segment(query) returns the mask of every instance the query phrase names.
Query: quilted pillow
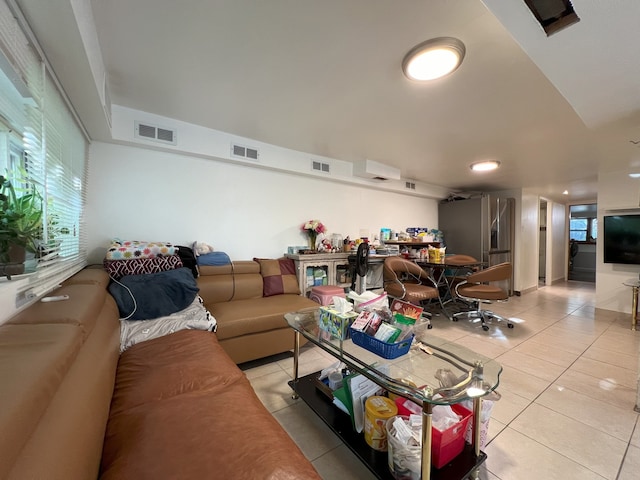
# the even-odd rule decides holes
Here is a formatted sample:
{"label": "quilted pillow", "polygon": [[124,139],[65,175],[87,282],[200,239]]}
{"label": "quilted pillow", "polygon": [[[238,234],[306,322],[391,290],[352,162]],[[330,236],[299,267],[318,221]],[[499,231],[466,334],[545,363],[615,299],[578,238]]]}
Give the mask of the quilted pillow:
{"label": "quilted pillow", "polygon": [[282,294],[300,294],[296,272],[295,264],[293,260],[288,258],[270,259],[264,259],[254,258],[254,260],[260,264],[260,271],[263,278],[263,296],[265,297]]}
{"label": "quilted pillow", "polygon": [[125,260],[103,260],[103,266],[112,278],[119,279],[124,276],[129,275],[135,275],[155,273],[184,267],[181,257],[177,254],[167,256],[151,258],[133,258]]}
{"label": "quilted pillow", "polygon": [[112,244],[108,249],[106,255],[106,260],[123,260],[137,258],[153,258],[177,254],[177,249],[171,243],[161,242],[127,241],[114,240]]}

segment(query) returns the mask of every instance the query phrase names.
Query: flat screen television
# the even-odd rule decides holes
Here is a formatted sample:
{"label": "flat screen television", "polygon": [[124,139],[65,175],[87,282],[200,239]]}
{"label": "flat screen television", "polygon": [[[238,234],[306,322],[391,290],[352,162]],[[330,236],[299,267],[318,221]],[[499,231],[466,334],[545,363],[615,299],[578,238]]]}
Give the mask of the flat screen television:
{"label": "flat screen television", "polygon": [[604,216],[603,242],[604,258],[604,263],[629,264],[640,264],[640,214],[630,214],[628,215],[614,215]]}

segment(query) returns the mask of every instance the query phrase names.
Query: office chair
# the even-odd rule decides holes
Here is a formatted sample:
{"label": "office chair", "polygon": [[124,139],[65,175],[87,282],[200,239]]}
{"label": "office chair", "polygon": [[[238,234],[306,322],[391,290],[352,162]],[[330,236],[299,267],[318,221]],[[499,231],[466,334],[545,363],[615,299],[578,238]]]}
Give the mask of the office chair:
{"label": "office chair", "polygon": [[507,324],[508,328],[513,328],[514,324],[510,320],[491,311],[482,309],[482,303],[504,302],[508,301],[509,295],[507,291],[491,283],[510,279],[512,272],[512,265],[509,261],[469,274],[465,280],[457,284],[455,288],[456,295],[468,302],[477,302],[477,310],[457,313],[453,315],[453,321],[457,321],[459,317],[464,316],[470,318],[477,318],[480,320],[483,330],[489,330],[489,324],[494,317],[498,322],[504,320]]}
{"label": "office chair", "polygon": [[[434,281],[427,272],[415,263],[400,257],[393,256],[385,259],[383,266],[383,286],[385,291],[390,298],[394,298],[414,304],[419,306],[423,302],[434,299],[439,299],[439,291]],[[427,323],[428,328],[432,327],[429,319]],[[427,319],[431,316],[427,313],[425,315]]]}

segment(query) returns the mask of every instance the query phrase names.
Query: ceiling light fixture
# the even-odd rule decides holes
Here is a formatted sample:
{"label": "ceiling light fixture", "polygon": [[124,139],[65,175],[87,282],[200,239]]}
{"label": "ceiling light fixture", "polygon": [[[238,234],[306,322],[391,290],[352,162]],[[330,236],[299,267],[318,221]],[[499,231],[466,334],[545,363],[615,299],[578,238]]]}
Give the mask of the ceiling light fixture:
{"label": "ceiling light fixture", "polygon": [[489,171],[497,169],[500,165],[500,161],[483,161],[481,162],[473,163],[470,167],[472,171],[480,172]]}
{"label": "ceiling light fixture", "polygon": [[464,44],[458,39],[451,37],[441,37],[428,40],[416,46],[409,51],[403,60],[402,67],[404,73],[410,80],[426,81],[436,79],[449,74],[456,70],[462,62],[466,50]]}
{"label": "ceiling light fixture", "polygon": [[569,193],[569,191],[567,190],[565,190],[561,193],[564,195],[568,195]]}
{"label": "ceiling light fixture", "polygon": [[629,176],[631,178],[640,178],[640,173],[630,173]]}

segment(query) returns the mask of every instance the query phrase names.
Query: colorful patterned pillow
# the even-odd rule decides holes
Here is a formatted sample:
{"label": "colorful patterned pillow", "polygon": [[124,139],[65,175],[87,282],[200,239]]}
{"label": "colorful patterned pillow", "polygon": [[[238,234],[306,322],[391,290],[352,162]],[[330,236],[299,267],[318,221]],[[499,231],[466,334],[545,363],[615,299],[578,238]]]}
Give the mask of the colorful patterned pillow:
{"label": "colorful patterned pillow", "polygon": [[288,258],[272,259],[264,259],[254,258],[254,260],[260,264],[260,271],[263,278],[263,296],[265,297],[282,294],[300,294],[294,261]]}
{"label": "colorful patterned pillow", "polygon": [[159,242],[127,241],[122,241],[114,240],[112,244],[107,251],[106,260],[126,260],[136,258],[154,258],[177,254],[177,249],[171,243]]}
{"label": "colorful patterned pillow", "polygon": [[148,274],[171,270],[184,267],[183,262],[178,254],[152,258],[135,258],[124,260],[109,260],[105,259],[103,262],[104,268],[112,278],[119,279],[127,275],[133,275]]}

